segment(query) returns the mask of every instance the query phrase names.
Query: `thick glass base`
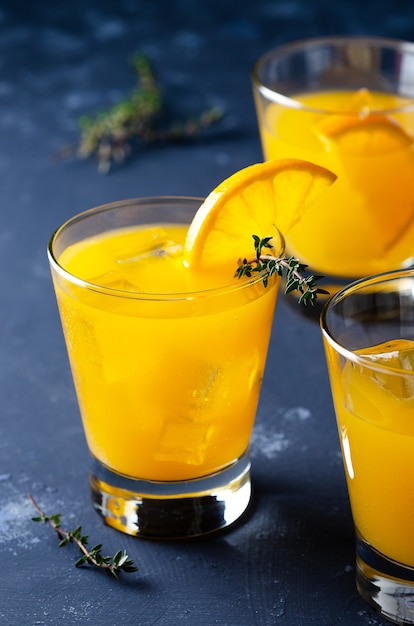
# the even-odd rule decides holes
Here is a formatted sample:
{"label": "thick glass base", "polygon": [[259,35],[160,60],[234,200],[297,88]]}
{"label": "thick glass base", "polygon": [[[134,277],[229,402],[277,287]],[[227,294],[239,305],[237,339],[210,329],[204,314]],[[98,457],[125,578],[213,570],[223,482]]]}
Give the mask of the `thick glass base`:
{"label": "thick glass base", "polygon": [[115,474],[94,458],[90,474],[91,493],[94,506],[107,524],[126,534],[152,539],[180,539],[193,538],[217,531],[235,522],[244,512],[248,506],[251,496],[250,461],[247,452],[238,461],[222,471],[212,475],[191,481],[157,482],[133,479]]}
{"label": "thick glass base", "polygon": [[390,560],[372,547],[359,537],[357,537],[357,588],[362,598],[366,601],[381,615],[393,623],[401,625],[414,624],[414,568],[405,566]]}

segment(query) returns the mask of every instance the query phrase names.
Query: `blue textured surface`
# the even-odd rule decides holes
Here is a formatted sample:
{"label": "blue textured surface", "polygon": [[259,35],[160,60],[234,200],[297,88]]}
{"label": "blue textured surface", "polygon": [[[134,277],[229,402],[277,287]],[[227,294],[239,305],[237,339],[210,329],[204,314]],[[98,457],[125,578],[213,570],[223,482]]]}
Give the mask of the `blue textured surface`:
{"label": "blue textured surface", "polygon": [[[0,291],[0,555],[0,623],[7,626],[92,624],[262,626],[277,624],[289,626],[362,626],[386,624],[359,599],[354,584],[354,539],[319,328],[279,303],[252,448],[255,496],[253,510],[243,523],[222,536],[192,544],[140,542],[103,526],[89,503],[87,480],[88,458],[69,371],[45,253],[50,234],[65,218],[95,205],[127,197],[176,194],[203,196],[233,171],[262,159],[250,86],[250,69],[259,55],[277,44],[305,37],[332,34],[370,34],[414,40],[414,7],[404,0],[371,1],[147,0],[32,2],[8,0],[0,4]],[[60,148],[77,140],[76,119],[116,101],[135,84],[128,60],[137,51],[150,57],[173,113],[190,114],[215,104],[225,109],[224,121],[203,141],[143,149],[107,176],[98,175],[95,162],[72,159],[55,163],[50,157]],[[72,550],[59,551],[50,531],[29,521],[33,513],[25,493],[31,492],[47,510],[60,511],[69,525],[76,522],[109,553],[123,545],[139,565],[139,573],[119,583],[94,572],[74,569]]]}

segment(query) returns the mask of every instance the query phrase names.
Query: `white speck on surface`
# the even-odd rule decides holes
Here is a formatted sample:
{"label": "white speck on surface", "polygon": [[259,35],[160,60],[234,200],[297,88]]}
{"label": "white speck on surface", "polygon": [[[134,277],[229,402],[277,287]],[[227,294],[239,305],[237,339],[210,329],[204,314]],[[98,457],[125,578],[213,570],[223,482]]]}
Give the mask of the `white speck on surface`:
{"label": "white speck on surface", "polygon": [[270,432],[261,425],[257,425],[253,431],[251,443],[251,451],[253,456],[264,455],[266,458],[271,459],[275,458],[278,454],[284,451],[289,445],[289,441],[283,433]]}
{"label": "white speck on surface", "polygon": [[[14,488],[10,488],[8,494],[1,493],[0,524],[0,547],[10,546],[9,550],[28,549],[39,543],[40,540],[39,535],[41,531],[40,524],[35,524],[31,518],[38,516],[38,514],[30,501],[26,489],[17,493]],[[59,510],[60,503],[56,501],[54,493],[46,493],[43,491],[41,498],[41,504],[46,512]],[[5,491],[4,486],[8,484],[5,478],[2,482],[2,491]]]}
{"label": "white speck on surface", "polygon": [[12,541],[22,547],[27,547],[31,544],[39,542],[37,538],[32,536],[31,531],[30,524],[33,524],[31,517],[36,515],[35,509],[31,512],[31,505],[28,499],[23,496],[15,497],[7,501],[3,501],[0,511],[0,545]]}
{"label": "white speck on surface", "polygon": [[274,606],[273,611],[272,609],[271,615],[276,618],[280,618],[284,617],[285,614],[286,600],[284,597],[280,597]]}
{"label": "white speck on surface", "polygon": [[293,407],[285,412],[283,415],[284,419],[291,421],[303,421],[311,418],[311,412],[307,409],[303,407]]}

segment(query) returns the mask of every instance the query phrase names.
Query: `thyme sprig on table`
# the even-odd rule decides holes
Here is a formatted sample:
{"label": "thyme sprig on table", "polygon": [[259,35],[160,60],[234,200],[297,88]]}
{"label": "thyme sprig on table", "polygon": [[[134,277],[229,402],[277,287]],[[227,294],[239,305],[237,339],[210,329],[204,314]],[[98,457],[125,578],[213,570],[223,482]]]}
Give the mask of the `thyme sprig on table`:
{"label": "thyme sprig on table", "polygon": [[61,514],[46,515],[37,503],[33,497],[29,493],[28,498],[40,515],[31,519],[36,522],[43,522],[51,527],[57,535],[59,540],[59,547],[63,547],[71,543],[77,544],[82,556],[75,563],[76,568],[85,565],[90,565],[106,572],[117,578],[120,572],[131,573],[139,570],[128,556],[125,550],[120,550],[113,556],[102,556],[102,544],[97,544],[90,549],[86,548],[89,536],[82,534],[82,527],[78,526],[72,531],[66,531],[61,526]]}
{"label": "thyme sprig on table", "polygon": [[256,235],[252,235],[254,241],[255,257],[249,260],[245,258],[239,261],[239,265],[236,271],[235,276],[239,279],[243,277],[251,277],[253,273],[263,273],[262,283],[267,287],[268,281],[271,276],[275,274],[282,276],[285,271],[286,279],[284,291],[287,294],[293,291],[298,291],[300,295],[298,301],[300,303],[314,305],[319,294],[329,294],[329,292],[321,288],[317,287],[316,282],[324,277],[317,275],[312,275],[304,276],[303,273],[309,267],[293,257],[287,257],[281,258],[271,254],[263,253],[263,249],[274,249],[271,243],[272,237],[267,237],[261,238]]}
{"label": "thyme sprig on table", "polygon": [[145,56],[137,54],[132,57],[132,67],[137,77],[138,85],[127,95],[114,105],[92,115],[84,115],[79,118],[80,139],[76,147],[67,146],[60,151],[60,156],[69,156],[75,151],[80,158],[95,157],[98,162],[98,172],[106,174],[114,162],[122,163],[131,153],[135,142],[138,138],[145,143],[182,141],[200,135],[205,128],[222,119],[222,111],[217,107],[210,108],[196,116],[180,121],[169,122],[162,114],[165,108],[161,89],[157,82],[149,60]]}

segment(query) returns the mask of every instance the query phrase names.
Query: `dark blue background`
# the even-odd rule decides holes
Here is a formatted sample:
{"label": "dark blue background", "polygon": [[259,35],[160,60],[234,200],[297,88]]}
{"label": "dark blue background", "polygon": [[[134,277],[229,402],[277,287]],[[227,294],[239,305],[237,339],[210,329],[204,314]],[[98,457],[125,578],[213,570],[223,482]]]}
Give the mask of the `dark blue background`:
{"label": "dark blue background", "polygon": [[[262,626],[277,624],[289,626],[384,625],[359,598],[355,588],[354,538],[319,327],[279,301],[263,390],[252,443],[254,494],[253,508],[241,524],[221,536],[188,544],[143,542],[104,527],[90,505],[87,479],[88,459],[46,259],[46,244],[53,230],[71,215],[99,204],[128,197],[171,194],[203,196],[234,171],[262,159],[250,83],[250,70],[257,57],[271,47],[294,39],[331,34],[376,35],[414,40],[414,5],[408,1],[228,0],[149,0],[37,1],[1,0],[0,5],[0,575],[0,623],[9,626],[87,624]],[[191,115],[209,106],[221,106],[225,119],[201,141],[141,148],[132,158],[103,177],[92,161],[50,159],[63,146],[78,141],[76,118],[116,102],[136,84],[128,61],[135,51],[147,55],[154,66],[172,117]],[[65,526],[81,525],[92,543],[103,542],[105,554],[124,546],[141,570],[119,582],[93,571],[74,569],[75,548],[58,549],[52,531],[30,521],[33,511],[26,495],[30,491],[48,513],[60,512]]]}

